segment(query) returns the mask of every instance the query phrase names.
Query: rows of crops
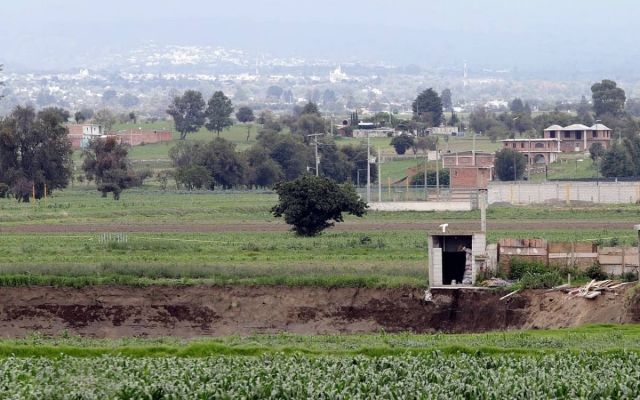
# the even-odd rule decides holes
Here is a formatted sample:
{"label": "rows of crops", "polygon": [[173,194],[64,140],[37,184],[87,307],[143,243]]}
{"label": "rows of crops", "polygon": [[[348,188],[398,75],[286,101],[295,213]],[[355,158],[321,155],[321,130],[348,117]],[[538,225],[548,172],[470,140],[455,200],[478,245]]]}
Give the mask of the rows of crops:
{"label": "rows of crops", "polygon": [[435,351],[430,354],[398,357],[325,357],[309,358],[297,355],[266,355],[259,357],[153,358],[136,359],[116,356],[108,356],[90,359],[80,359],[63,356],[55,358],[7,358],[0,362],[0,398],[49,399],[61,398],[76,399],[234,399],[269,398],[288,399],[315,398],[338,399],[345,398],[390,399],[405,398],[428,399],[468,399],[613,398],[635,398],[640,392],[640,357],[634,353],[621,352],[613,354],[581,353],[561,353],[537,357],[449,355]]}
{"label": "rows of crops", "polygon": [[261,355],[265,353],[286,352],[301,352],[319,355],[357,354],[392,355],[400,351],[426,351],[437,349],[444,351],[466,351],[471,353],[480,348],[485,353],[500,354],[517,350],[519,354],[536,354],[540,350],[548,352],[569,350],[616,351],[622,349],[638,351],[640,347],[640,325],[596,324],[567,329],[497,332],[474,334],[417,334],[409,332],[342,335],[337,334],[315,335],[304,335],[282,332],[275,334],[252,334],[247,336],[233,335],[229,336],[186,339],[175,337],[144,338],[136,337],[124,337],[117,339],[100,339],[77,336],[65,331],[54,337],[49,337],[35,331],[23,339],[0,339],[0,355],[20,354],[24,356],[60,354],[68,349],[74,351],[88,349],[87,356],[119,353],[139,357],[146,357],[154,354],[199,356],[239,354]]}

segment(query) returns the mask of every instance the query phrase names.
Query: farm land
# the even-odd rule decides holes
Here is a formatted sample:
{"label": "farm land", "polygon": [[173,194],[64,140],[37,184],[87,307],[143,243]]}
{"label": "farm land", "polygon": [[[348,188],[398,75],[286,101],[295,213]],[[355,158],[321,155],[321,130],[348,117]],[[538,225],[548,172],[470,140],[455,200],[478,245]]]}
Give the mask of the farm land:
{"label": "farm land", "polygon": [[[391,398],[420,394],[424,398],[570,398],[635,397],[640,391],[638,380],[639,330],[637,325],[589,325],[571,329],[537,330],[545,325],[520,324],[533,331],[518,331],[517,321],[507,318],[497,333],[478,328],[478,321],[461,331],[484,333],[448,334],[427,331],[418,309],[409,310],[427,285],[427,233],[446,221],[451,232],[479,230],[479,212],[401,213],[371,212],[363,218],[349,217],[317,238],[297,238],[283,222],[269,215],[277,196],[268,192],[190,192],[161,191],[153,181],[140,189],[124,191],[120,201],[104,198],[90,185],[76,183],[72,189],[56,192],[45,201],[29,204],[0,199],[0,291],[4,291],[5,318],[0,346],[1,398],[308,398],[312,397]],[[593,242],[603,245],[638,245],[633,225],[640,221],[640,209],[635,205],[604,206],[554,204],[527,207],[491,206],[488,211],[488,243],[494,243],[501,237]],[[165,168],[167,145],[163,144],[134,148],[135,165]],[[629,308],[632,316],[638,315],[636,288],[630,288],[602,313]],[[262,314],[267,306],[275,316],[271,326],[238,325],[242,312]],[[540,292],[530,292],[509,307],[518,310],[541,310],[549,306],[532,301]],[[322,308],[341,307],[340,322],[323,323]],[[160,310],[143,327],[133,306]],[[569,326],[561,312],[555,312],[554,327]],[[285,302],[294,302],[298,314],[283,315]],[[494,305],[504,291],[491,291]],[[65,322],[46,325],[53,316]],[[239,318],[225,325],[224,318]],[[468,302],[481,301],[469,294]],[[208,331],[207,324],[220,330]]]}

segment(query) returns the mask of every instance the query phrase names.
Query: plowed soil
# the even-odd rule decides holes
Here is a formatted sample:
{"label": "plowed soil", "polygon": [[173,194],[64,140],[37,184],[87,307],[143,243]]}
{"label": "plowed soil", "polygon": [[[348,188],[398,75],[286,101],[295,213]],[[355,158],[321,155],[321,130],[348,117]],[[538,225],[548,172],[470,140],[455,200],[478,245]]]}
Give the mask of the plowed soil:
{"label": "plowed soil", "polygon": [[[290,226],[280,221],[276,222],[266,222],[239,223],[201,224],[196,223],[184,224],[141,224],[137,222],[131,225],[123,224],[61,224],[31,225],[27,224],[12,226],[7,226],[0,228],[0,232],[11,233],[68,233],[91,232],[107,232],[112,231],[123,232],[186,232],[277,231],[291,230]],[[523,220],[487,220],[487,226],[488,230],[537,230],[542,229],[549,230],[558,229],[563,230],[571,227],[576,230],[585,229],[633,229],[633,222],[622,221],[546,219],[535,220],[531,219]],[[398,222],[390,221],[382,223],[378,221],[373,222],[361,221],[351,224],[347,222],[339,224],[329,230],[343,231],[381,230],[386,231],[411,230],[439,230],[440,222],[414,220]],[[469,231],[480,229],[480,224],[478,220],[455,220],[449,221],[449,230]]]}
{"label": "plowed soil", "polygon": [[253,286],[161,286],[142,288],[100,286],[81,289],[41,287],[0,288],[0,331],[4,337],[23,337],[35,331],[54,336],[64,330],[87,337],[114,338],[129,336],[151,337],[172,336],[184,338],[238,334],[287,332],[303,334],[358,333],[375,333],[382,328],[388,332],[412,331],[418,333],[446,332],[455,333],[526,329],[542,329],[578,326],[587,323],[628,323],[640,321],[640,313],[637,308],[629,308],[622,292],[602,295],[592,300],[572,298],[561,292],[526,291],[501,301],[504,292],[471,289],[451,290],[433,290],[433,302],[424,302],[424,291],[413,288],[384,289]]}

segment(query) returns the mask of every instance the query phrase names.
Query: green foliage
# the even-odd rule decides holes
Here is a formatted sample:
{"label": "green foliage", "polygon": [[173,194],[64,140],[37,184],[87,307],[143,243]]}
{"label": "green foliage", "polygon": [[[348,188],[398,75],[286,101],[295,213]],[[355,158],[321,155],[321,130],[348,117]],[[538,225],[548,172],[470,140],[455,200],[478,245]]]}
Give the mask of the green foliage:
{"label": "green foliage", "polygon": [[92,121],[94,124],[98,124],[103,126],[106,131],[111,130],[114,125],[116,124],[117,120],[116,116],[114,114],[109,108],[103,108],[96,111],[93,116]]}
{"label": "green foliage", "polygon": [[317,104],[311,101],[307,102],[309,103],[306,103],[301,112],[301,115],[313,115],[319,117],[321,117],[321,113],[319,111]]}
{"label": "green foliage", "polygon": [[508,148],[503,148],[495,153],[495,159],[494,164],[496,173],[499,179],[503,181],[514,181],[522,178],[526,167],[526,156],[514,149]]}
{"label": "green foliage", "polygon": [[523,278],[526,274],[533,275],[542,275],[548,273],[549,269],[544,263],[534,260],[513,257],[510,262],[510,279],[518,280]]}
{"label": "green foliage", "polygon": [[315,236],[335,224],[328,221],[343,222],[342,212],[361,217],[366,213],[367,204],[359,198],[353,186],[348,184],[340,186],[332,179],[307,175],[290,182],[278,183],[275,188],[279,198],[279,203],[270,210],[276,218],[284,216],[286,223],[292,225],[295,232],[301,236]]}
{"label": "green foliage", "polygon": [[255,119],[254,112],[253,114],[253,109],[247,106],[241,106],[236,113],[236,117],[238,121],[242,123],[246,123],[253,122]]}
{"label": "green foliage", "polygon": [[[634,160],[629,152],[629,146],[622,145],[616,142],[615,141],[605,153],[600,164],[600,171],[603,177],[623,177],[635,175],[635,171]],[[625,143],[629,141],[625,139]]]}
{"label": "green foliage", "polygon": [[116,137],[112,136],[103,139],[100,138],[93,140],[89,143],[88,147],[84,149],[81,155],[84,159],[82,167],[88,180],[90,181],[94,180],[98,186],[98,190],[102,192],[102,197],[106,197],[108,192],[112,192],[115,200],[119,200],[119,196],[122,190],[140,185],[140,181],[133,170],[129,170],[128,147],[118,143]]}
{"label": "green foliage", "polygon": [[633,398],[640,389],[636,376],[640,373],[640,357],[635,351],[591,352],[554,351],[538,352],[526,349],[512,349],[507,353],[498,346],[477,348],[453,346],[436,350],[425,348],[412,349],[396,348],[385,343],[381,346],[331,352],[296,350],[286,346],[275,349],[254,346],[234,347],[212,342],[177,349],[163,344],[143,347],[120,346],[115,356],[108,348],[76,348],[69,346],[6,346],[5,359],[0,366],[1,381],[0,394],[1,398],[48,398],[187,399],[235,398],[258,399],[367,398],[386,399],[409,398],[441,399],[445,398],[484,399],[605,398]]}
{"label": "green foliage", "polygon": [[230,117],[234,110],[231,100],[221,91],[215,91],[208,103],[205,111],[205,115],[207,119],[205,126],[207,130],[217,132],[218,138],[220,133],[224,129],[228,129],[234,124]]}
{"label": "green foliage", "polygon": [[428,88],[418,95],[416,99],[412,102],[413,119],[417,121],[423,122],[431,126],[440,126],[443,118],[443,105],[439,95],[432,88]]}
{"label": "green foliage", "polygon": [[519,283],[521,288],[526,289],[539,289],[552,288],[561,284],[564,282],[564,278],[557,269],[552,271],[548,271],[544,273],[532,273],[528,272],[524,274],[521,278]]}
{"label": "green foliage", "polygon": [[443,109],[448,111],[452,111],[452,116],[455,115],[452,110],[453,105],[452,100],[452,94],[450,89],[447,88],[442,91],[441,96],[441,100]]}
{"label": "green foliage", "polygon": [[195,165],[190,165],[177,168],[175,172],[176,181],[184,185],[189,190],[207,188],[211,186],[213,179],[208,169],[203,166]]}
{"label": "green foliage", "polygon": [[609,114],[615,117],[621,117],[624,113],[624,109],[626,98],[624,90],[618,87],[615,81],[605,79],[598,83],[593,84],[591,88],[593,101],[593,107],[596,117],[600,117],[604,115]]}
{"label": "green foliage", "polygon": [[67,187],[72,175],[71,168],[71,160],[72,152],[71,145],[67,138],[68,131],[60,114],[59,110],[48,108],[36,113],[32,107],[25,107],[17,106],[7,118],[0,120],[0,182],[10,187],[13,194],[19,201],[28,202],[35,187],[35,196],[37,200],[43,197],[46,185],[48,193]]}
{"label": "green foliage", "polygon": [[585,274],[588,278],[598,280],[603,280],[608,279],[608,274],[603,271],[601,266],[599,263],[595,263],[591,265],[585,270]]}
{"label": "green foliage", "polygon": [[[450,169],[441,169],[438,173],[439,177],[436,177],[436,171],[428,170],[427,173],[427,186],[437,186],[437,178],[439,178],[439,185],[442,187],[448,187],[450,184]],[[424,185],[424,172],[419,172],[413,176],[410,183],[412,185],[421,186],[419,185]]]}
{"label": "green foliage", "polygon": [[390,143],[391,146],[393,146],[397,154],[401,155],[405,154],[406,151],[414,146],[414,139],[410,136],[403,134],[393,138]]}
{"label": "green foliage", "polygon": [[205,103],[201,93],[194,90],[188,90],[181,96],[178,95],[174,96],[171,103],[166,111],[173,119],[175,128],[180,134],[180,140],[186,139],[187,133],[198,132],[205,122]]}

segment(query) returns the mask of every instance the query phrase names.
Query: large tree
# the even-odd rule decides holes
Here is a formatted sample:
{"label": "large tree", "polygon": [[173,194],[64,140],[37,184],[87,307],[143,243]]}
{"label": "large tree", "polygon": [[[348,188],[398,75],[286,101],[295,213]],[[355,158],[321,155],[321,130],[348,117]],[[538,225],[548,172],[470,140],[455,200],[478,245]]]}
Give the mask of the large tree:
{"label": "large tree", "polygon": [[313,115],[321,118],[321,114],[316,103],[309,101],[309,102],[305,104],[300,113],[301,117],[303,115]]}
{"label": "large tree", "polygon": [[118,143],[117,137],[110,136],[105,139],[100,138],[93,140],[89,143],[88,147],[83,150],[82,157],[84,158],[82,168],[85,173],[86,178],[90,181],[94,180],[97,186],[98,190],[102,193],[102,197],[106,197],[108,192],[112,192],[114,200],[119,200],[121,191],[138,185],[139,181],[134,171],[129,169],[130,163],[128,156],[128,146],[123,145]]}
{"label": "large tree", "polygon": [[634,176],[635,170],[634,161],[627,146],[614,142],[609,150],[606,151],[600,163],[600,168],[601,174],[605,177],[619,177]]}
{"label": "large tree", "polygon": [[93,123],[103,125],[106,130],[110,130],[116,124],[117,120],[116,116],[108,108],[104,108],[96,111],[94,114],[92,119]]}
{"label": "large tree", "polygon": [[518,151],[510,148],[503,148],[495,153],[495,159],[494,164],[496,173],[499,179],[503,181],[514,181],[522,177],[526,168],[526,159],[525,155]]}
{"label": "large tree", "polygon": [[32,107],[22,107],[18,106],[7,118],[0,120],[0,181],[12,189],[13,195],[20,201],[28,202],[34,191],[36,199],[43,198],[45,191],[45,186],[48,193],[66,187],[72,175],[71,166],[72,151],[70,142],[67,138],[68,130],[58,112],[51,109],[45,109],[36,114]]}
{"label": "large tree", "polygon": [[247,129],[247,136],[246,140],[248,141],[250,137],[251,127],[252,127],[252,123],[255,119],[253,111],[250,107],[246,106],[241,106],[236,113],[236,119],[240,122],[246,125]]}
{"label": "large tree", "polygon": [[394,147],[395,150],[398,155],[403,155],[406,151],[414,146],[414,141],[412,137],[404,134],[392,138],[390,145]]}
{"label": "large tree", "polygon": [[232,118],[230,118],[234,110],[231,100],[221,91],[216,91],[208,102],[206,111],[204,112],[207,119],[205,126],[209,131],[216,131],[218,136],[223,129],[229,129],[233,124]]}
{"label": "large tree", "polygon": [[236,152],[236,145],[232,142],[226,139],[217,137],[203,147],[204,153],[202,165],[209,170],[214,181],[211,187],[212,190],[216,184],[221,186],[225,189],[229,189],[244,184],[248,168],[245,158],[240,154]]}
{"label": "large tree", "polygon": [[276,218],[284,216],[286,224],[293,225],[293,229],[298,235],[312,237],[317,235],[327,228],[333,226],[334,222],[343,222],[343,212],[361,217],[366,213],[367,204],[358,195],[353,185],[349,184],[340,185],[330,178],[317,177],[313,175],[305,175],[291,182],[282,182],[276,185],[275,189],[279,197],[279,202],[270,210]]}
{"label": "large tree", "polygon": [[432,126],[440,126],[443,116],[443,107],[442,102],[437,92],[430,88],[420,93],[414,101],[412,105],[413,115],[414,120],[424,122]]}
{"label": "large tree", "polygon": [[615,81],[609,80],[603,80],[599,83],[595,83],[591,88],[593,101],[593,108],[597,118],[606,114],[610,114],[616,117],[620,117],[623,116],[626,97],[624,90],[618,87]]}
{"label": "large tree", "polygon": [[205,112],[204,114],[205,104],[202,95],[199,91],[192,90],[188,90],[181,96],[174,96],[166,112],[173,118],[175,128],[180,134],[180,140],[185,140],[188,133],[196,132],[205,124]]}
{"label": "large tree", "polygon": [[441,96],[442,105],[444,109],[448,111],[452,111],[453,104],[452,103],[452,94],[450,89],[447,88],[442,91]]}
{"label": "large tree", "polygon": [[276,183],[284,178],[284,174],[280,165],[271,157],[268,149],[258,145],[246,151],[245,156],[248,163],[249,172],[247,182],[252,187],[258,187],[262,188],[271,187]]}

